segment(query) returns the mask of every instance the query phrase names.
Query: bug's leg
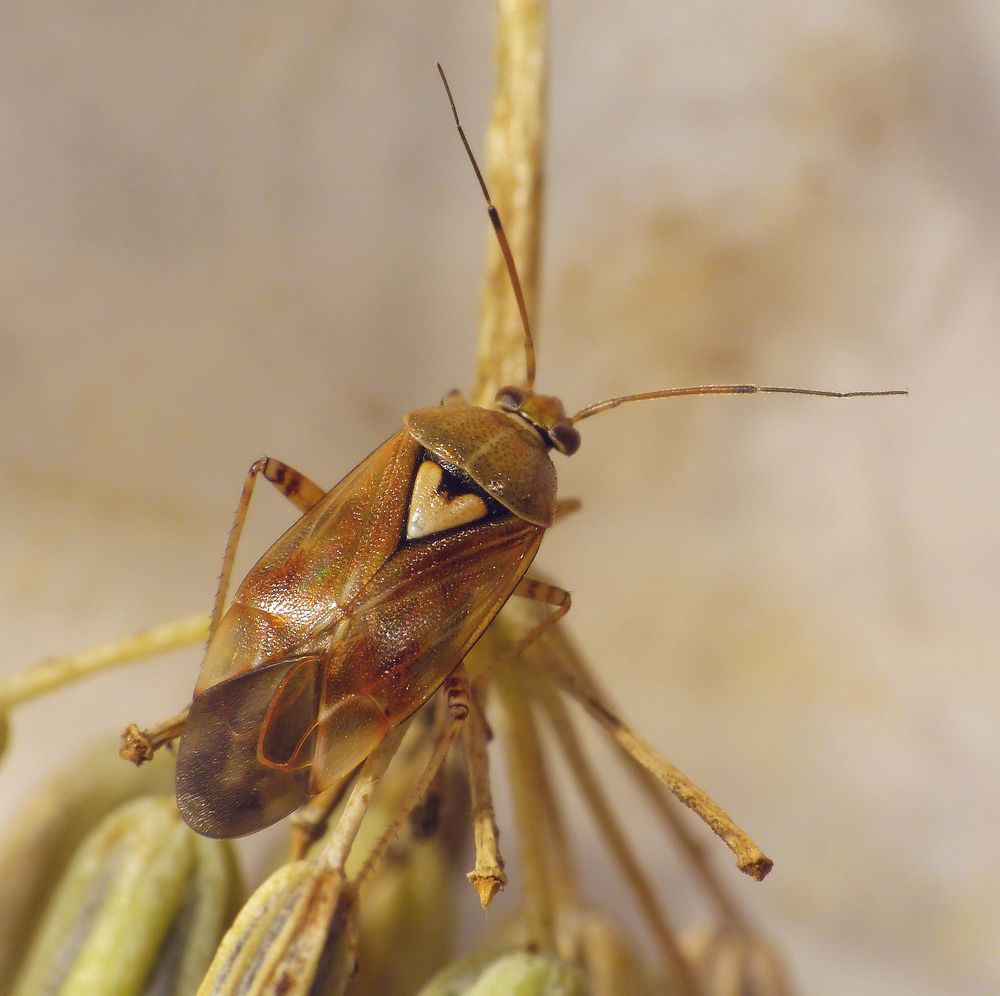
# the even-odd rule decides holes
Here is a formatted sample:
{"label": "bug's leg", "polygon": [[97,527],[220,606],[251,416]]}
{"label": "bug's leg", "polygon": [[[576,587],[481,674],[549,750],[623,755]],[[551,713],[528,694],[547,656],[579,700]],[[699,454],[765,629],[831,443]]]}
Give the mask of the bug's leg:
{"label": "bug's leg", "polygon": [[489,730],[480,704],[473,698],[463,734],[470,789],[475,851],[475,867],[466,877],[476,890],[484,911],[497,893],[504,889],[507,880],[499,844],[499,832],[497,827],[490,780],[487,746]]}
{"label": "bug's leg", "polygon": [[485,688],[498,668],[510,660],[518,656],[545,633],[551,627],[567,614],[571,607],[571,596],[569,592],[557,586],[531,578],[523,578],[515,589],[513,595],[554,606],[554,611],[503,652],[478,669],[474,683],[477,690]]}
{"label": "bug's leg", "polygon": [[209,636],[213,635],[219,623],[227,595],[236,551],[249,506],[257,476],[262,474],[266,479],[302,512],[309,511],[326,493],[317,485],[292,467],[274,458],[262,457],[254,462],[247,472],[225,550],[220,578],[212,613]]}
{"label": "bug's leg", "polygon": [[411,788],[393,821],[372,849],[354,880],[356,887],[360,886],[376,866],[424,796],[454,741],[458,735],[470,711],[470,686],[464,664],[460,663],[444,682],[443,693],[451,719],[440,736],[423,771]]}
{"label": "bug's leg", "polygon": [[335,783],[327,789],[312,797],[309,802],[293,813],[288,822],[291,826],[292,836],[290,847],[290,861],[304,859],[311,845],[325,833],[331,813],[341,800],[353,777],[353,772]]}
{"label": "bug's leg", "polygon": [[255,463],[263,463],[262,471],[264,478],[268,481],[303,513],[309,510],[326,494],[325,490],[291,466],[273,458],[267,457]]}
{"label": "bug's leg", "polygon": [[412,716],[395,727],[371,753],[362,765],[334,829],[324,844],[319,860],[324,864],[342,874],[367,812],[376,788],[398,750],[404,735],[410,724]]}
{"label": "bug's leg", "polygon": [[549,583],[526,577],[521,580],[512,594],[517,596],[550,605],[555,607],[554,611],[505,651],[498,660],[508,659],[519,655],[569,612],[571,605],[571,592]]}
{"label": "bug's leg", "polygon": [[119,755],[137,766],[151,760],[156,750],[178,738],[182,732],[190,707],[186,708],[176,715],[147,730],[141,730],[133,723],[126,727],[122,734]]}
{"label": "bug's leg", "polygon": [[563,518],[579,510],[582,506],[580,499],[575,498],[557,499],[555,508],[554,521],[558,521]]}

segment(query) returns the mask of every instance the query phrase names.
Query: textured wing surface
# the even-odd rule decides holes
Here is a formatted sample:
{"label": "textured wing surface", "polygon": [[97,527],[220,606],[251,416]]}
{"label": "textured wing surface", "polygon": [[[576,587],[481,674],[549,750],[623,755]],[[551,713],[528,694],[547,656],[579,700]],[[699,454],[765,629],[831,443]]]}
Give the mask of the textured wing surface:
{"label": "textured wing surface", "polygon": [[405,538],[409,497],[422,449],[406,432],[391,437],[287,531],[260,560],[241,585],[210,644],[180,745],[177,769],[177,802],[188,824],[207,836],[226,837],[250,833],[276,822],[364,760],[391,729],[422,705],[467,653],[514,590],[537,551],[544,529],[507,513],[415,541]]}
{"label": "textured wing surface", "polygon": [[286,531],[260,559],[241,584],[209,645],[195,691],[195,697],[216,683],[302,648],[318,633],[328,632],[343,616],[343,606],[354,599],[397,547],[404,532],[407,500],[420,447],[405,431],[387,440]]}
{"label": "textured wing surface", "polygon": [[284,817],[308,800],[309,763],[315,743],[316,717],[322,679],[322,659],[315,657],[283,659],[214,685],[194,700],[178,748],[176,775],[176,797],[182,817],[196,831],[209,837],[234,837],[252,833]]}
{"label": "textured wing surface", "polygon": [[421,706],[455,668],[502,607],[531,563],[545,530],[512,516],[454,532],[429,542],[405,545],[383,565],[350,615],[324,674],[315,757],[323,759],[310,786],[314,793],[360,761],[341,747],[343,734],[338,725],[338,705],[351,696],[373,703],[391,729]]}

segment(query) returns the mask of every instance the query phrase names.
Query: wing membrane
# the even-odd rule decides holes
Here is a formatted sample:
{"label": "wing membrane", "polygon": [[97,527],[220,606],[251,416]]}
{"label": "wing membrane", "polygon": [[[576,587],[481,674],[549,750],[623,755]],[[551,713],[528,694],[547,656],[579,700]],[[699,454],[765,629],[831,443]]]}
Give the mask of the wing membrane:
{"label": "wing membrane", "polygon": [[309,797],[307,765],[312,755],[323,658],[313,656],[280,660],[216,684],[194,699],[179,745],[176,778],[177,803],[184,820],[198,832],[211,837],[234,837],[249,834],[281,819],[303,804]]}
{"label": "wing membrane", "polygon": [[292,526],[261,559],[240,586],[210,645],[179,749],[177,772],[177,802],[187,824],[206,836],[229,837],[250,833],[276,822],[362,762],[391,729],[422,705],[463,658],[514,590],[537,551],[544,529],[508,514],[409,543],[404,538],[409,495],[422,449],[405,431],[388,440]]}
{"label": "wing membrane", "polygon": [[306,644],[314,632],[334,626],[342,615],[341,607],[354,600],[398,545],[404,528],[407,498],[419,451],[418,444],[402,431],[386,441],[301,517],[265,553],[241,583],[208,648],[195,691],[196,697],[218,682],[266,664]]}
{"label": "wing membrane", "polygon": [[365,591],[365,601],[352,611],[342,640],[334,648],[323,681],[321,712],[331,708],[347,691],[366,694],[379,704],[391,728],[416,710],[454,669],[496,615],[530,565],[544,532],[541,528],[512,517],[507,521],[487,523],[454,533],[435,542],[406,546],[390,559]]}

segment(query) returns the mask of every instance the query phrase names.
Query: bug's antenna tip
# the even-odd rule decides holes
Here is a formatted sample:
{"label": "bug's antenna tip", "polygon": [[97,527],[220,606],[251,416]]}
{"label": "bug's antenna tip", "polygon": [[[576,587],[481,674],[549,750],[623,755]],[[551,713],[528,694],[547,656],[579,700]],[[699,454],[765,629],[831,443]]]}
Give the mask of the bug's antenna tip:
{"label": "bug's antenna tip", "polygon": [[456,127],[486,202],[489,218],[499,244],[516,301],[523,328],[526,366],[525,386],[530,390],[534,386],[535,372],[535,361],[533,340],[527,309],[513,256],[499,215],[461,123],[453,95],[443,68],[438,61],[437,68],[446,92]]}

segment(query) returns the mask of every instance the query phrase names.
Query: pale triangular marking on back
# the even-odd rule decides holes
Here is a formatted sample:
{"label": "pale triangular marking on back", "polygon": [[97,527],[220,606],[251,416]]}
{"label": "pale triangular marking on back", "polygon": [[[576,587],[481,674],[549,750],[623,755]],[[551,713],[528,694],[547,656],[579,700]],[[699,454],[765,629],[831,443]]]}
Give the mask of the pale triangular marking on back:
{"label": "pale triangular marking on back", "polygon": [[407,539],[417,539],[474,522],[485,517],[488,512],[487,504],[480,496],[468,493],[450,497],[439,492],[444,470],[432,460],[425,460],[418,469],[411,494],[406,533]]}

